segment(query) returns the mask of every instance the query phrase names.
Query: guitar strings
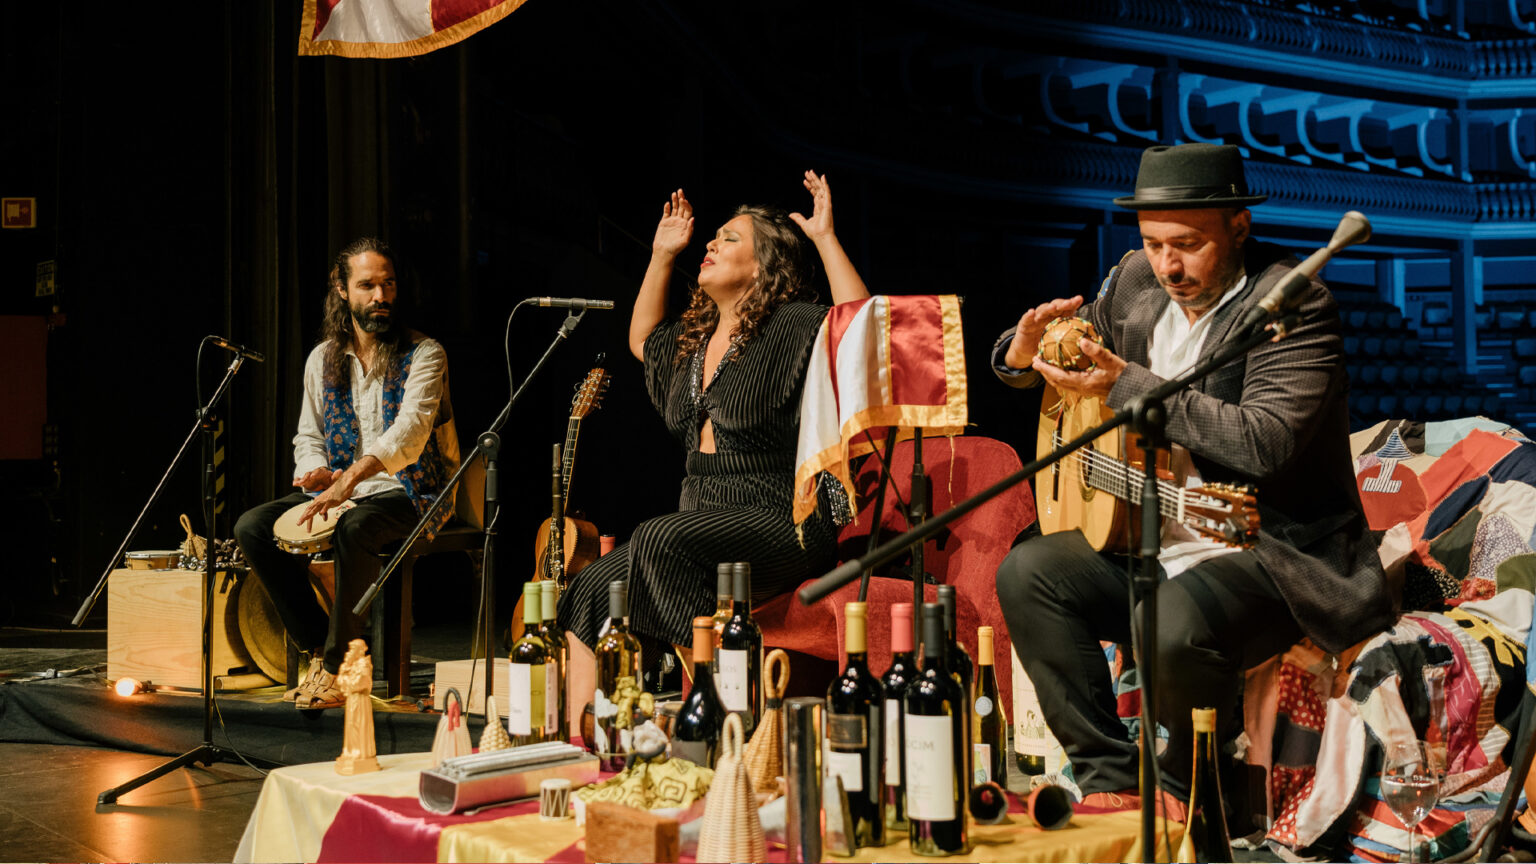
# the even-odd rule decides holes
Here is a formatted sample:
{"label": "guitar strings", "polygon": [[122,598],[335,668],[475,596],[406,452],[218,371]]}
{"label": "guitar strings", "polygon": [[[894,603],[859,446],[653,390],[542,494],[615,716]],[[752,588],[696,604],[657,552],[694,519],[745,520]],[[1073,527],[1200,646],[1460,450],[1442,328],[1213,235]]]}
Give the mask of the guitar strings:
{"label": "guitar strings", "polygon": [[[1120,460],[1097,451],[1080,449],[1068,455],[1063,461],[1075,462],[1080,470],[1085,465],[1092,471],[1109,477],[1116,485],[1112,487],[1106,484],[1098,487],[1109,493],[1128,500],[1133,492],[1132,479],[1139,481],[1143,479],[1141,474],[1133,472],[1130,465]],[[1197,496],[1189,490],[1183,489],[1164,479],[1158,478],[1160,512],[1166,516],[1178,517],[1179,513],[1179,503],[1196,500]],[[1053,444],[1059,446],[1061,442],[1059,434],[1053,434]]]}

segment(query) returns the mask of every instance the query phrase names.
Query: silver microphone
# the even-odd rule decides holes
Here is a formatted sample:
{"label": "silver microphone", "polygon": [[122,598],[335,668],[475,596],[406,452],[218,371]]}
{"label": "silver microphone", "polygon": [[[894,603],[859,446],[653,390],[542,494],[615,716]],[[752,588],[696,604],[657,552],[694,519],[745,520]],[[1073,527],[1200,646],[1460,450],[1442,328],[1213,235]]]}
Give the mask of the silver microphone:
{"label": "silver microphone", "polygon": [[1258,304],[1247,313],[1239,332],[1246,331],[1249,327],[1294,308],[1313,277],[1339,250],[1368,240],[1371,235],[1371,226],[1367,218],[1357,211],[1348,211],[1342,218],[1327,246],[1319,249],[1284,276]]}
{"label": "silver microphone", "polygon": [[567,308],[579,310],[593,309],[610,310],[614,309],[614,302],[609,300],[584,299],[579,298],[537,297],[532,299],[535,304],[542,307],[548,307]]}
{"label": "silver microphone", "polygon": [[215,335],[209,335],[206,340],[224,349],[257,363],[263,363],[265,358],[261,353],[236,344]]}

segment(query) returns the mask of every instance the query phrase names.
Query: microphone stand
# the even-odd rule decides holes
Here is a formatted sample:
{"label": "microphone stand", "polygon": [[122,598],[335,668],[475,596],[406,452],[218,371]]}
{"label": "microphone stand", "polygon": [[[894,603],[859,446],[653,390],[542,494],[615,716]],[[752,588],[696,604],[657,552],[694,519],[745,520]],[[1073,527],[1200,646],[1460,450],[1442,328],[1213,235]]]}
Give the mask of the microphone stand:
{"label": "microphone stand", "polygon": [[[1268,340],[1281,338],[1300,321],[1298,313],[1287,312],[1245,337],[1228,339],[1208,357],[1178,377],[1164,382],[1117,412],[1107,420],[983,490],[888,541],[861,557],[847,561],[796,593],[803,605],[810,605],[861,575],[863,571],[880,565],[938,533],[945,526],[1109,432],[1129,424],[1138,431],[1146,445],[1164,446],[1161,429],[1166,416],[1162,400],[1186,389],[1199,380]],[[1146,861],[1155,860],[1155,820],[1153,771],[1147,760],[1155,759],[1153,710],[1156,693],[1151,671],[1155,666],[1153,631],[1156,585],[1160,577],[1157,555],[1159,548],[1161,516],[1157,495],[1156,454],[1149,446],[1146,455],[1145,478],[1142,492],[1141,571],[1131,585],[1133,604],[1138,593],[1142,601],[1142,619],[1133,630],[1140,635],[1137,663],[1142,664],[1141,773],[1140,778],[1142,851]]]}
{"label": "microphone stand", "polygon": [[237,352],[220,383],[205,406],[200,407],[192,428],[92,591],[75,615],[71,625],[80,626],[96,603],[115,567],[138,532],[147,515],[160,498],[172,476],[189,450],[192,441],[201,433],[205,436],[207,460],[205,465],[204,502],[207,536],[203,567],[202,686],[204,720],[202,741],[197,747],[124,783],[100,793],[97,800],[98,807],[115,803],[120,796],[179,768],[200,762],[207,766],[219,761],[245,760],[260,767],[276,767],[280,764],[268,760],[244,757],[236,752],[213,743],[214,704],[213,700],[212,635],[215,588],[214,568],[217,555],[213,453],[214,409],[222,399],[247,358],[246,352]]}
{"label": "microphone stand", "polygon": [[[496,521],[499,508],[498,471],[497,464],[501,442],[498,432],[509,418],[513,407],[552,355],[556,347],[568,339],[586,314],[586,309],[573,307],[546,350],[494,420],[487,431],[478,437],[476,446],[461,462],[459,467],[390,560],[354,606],[353,613],[360,617],[450,496],[474,458],[483,456],[486,460],[484,530],[485,535],[481,584],[481,615],[477,625],[481,632],[481,642],[484,655],[484,692],[488,702],[494,694],[494,556],[497,532]],[[534,302],[526,299],[519,306]]]}

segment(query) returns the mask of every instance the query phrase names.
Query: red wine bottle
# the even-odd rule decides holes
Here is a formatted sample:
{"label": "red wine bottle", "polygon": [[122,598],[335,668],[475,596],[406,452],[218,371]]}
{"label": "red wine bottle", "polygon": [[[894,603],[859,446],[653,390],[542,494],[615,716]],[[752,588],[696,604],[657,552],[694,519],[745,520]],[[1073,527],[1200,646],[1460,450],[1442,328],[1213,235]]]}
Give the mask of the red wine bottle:
{"label": "red wine bottle", "polygon": [[854,830],[854,847],[884,846],[884,818],[883,813],[884,769],[883,747],[885,698],[882,685],[869,671],[867,661],[867,605],[862,602],[847,602],[845,606],[845,643],[847,663],[843,673],[830,684],[827,697],[824,764],[827,771],[840,776],[848,798],[848,808]]}
{"label": "red wine bottle", "polygon": [[1232,861],[1232,855],[1219,778],[1216,736],[1216,709],[1197,708],[1192,710],[1194,749],[1186,830],[1176,857],[1179,862],[1199,863]]}
{"label": "red wine bottle", "polygon": [[710,670],[714,645],[713,618],[704,616],[693,618],[693,642],[692,657],[694,666],[692,689],[679,710],[671,739],[672,755],[714,769],[719,739],[727,711],[718,696]]}
{"label": "red wine bottle", "polygon": [[978,676],[973,707],[973,785],[992,781],[1005,788],[1007,781],[1006,740],[1007,731],[999,695],[993,660],[994,642],[993,629],[989,626],[978,627]]}
{"label": "red wine bottle", "polygon": [[761,630],[751,616],[750,564],[737,561],[733,566],[733,614],[721,631],[719,659],[719,685],[720,697],[727,710],[741,715],[745,735],[749,738],[761,713],[762,686],[761,669],[763,646]]}
{"label": "red wine bottle", "polygon": [[884,796],[884,818],[887,831],[905,831],[908,827],[902,781],[903,775],[903,722],[902,699],[908,684],[918,675],[918,667],[912,646],[912,603],[896,603],[891,606],[891,643],[893,655],[891,663],[881,680],[885,695],[884,732],[885,791]]}
{"label": "red wine bottle", "polygon": [[946,641],[946,665],[951,674],[960,686],[963,699],[963,711],[966,715],[964,753],[964,776],[969,785],[973,776],[973,746],[971,714],[975,698],[974,679],[974,666],[968,653],[957,639],[956,591],[953,585],[941,585],[936,590],[937,598],[943,610],[944,637]]}
{"label": "red wine bottle", "polygon": [[948,669],[943,607],[935,602],[923,606],[923,670],[907,687],[903,697],[904,717],[904,780],[910,849],[913,854],[940,856],[968,853],[968,780],[966,774],[969,722],[966,709],[967,697]]}

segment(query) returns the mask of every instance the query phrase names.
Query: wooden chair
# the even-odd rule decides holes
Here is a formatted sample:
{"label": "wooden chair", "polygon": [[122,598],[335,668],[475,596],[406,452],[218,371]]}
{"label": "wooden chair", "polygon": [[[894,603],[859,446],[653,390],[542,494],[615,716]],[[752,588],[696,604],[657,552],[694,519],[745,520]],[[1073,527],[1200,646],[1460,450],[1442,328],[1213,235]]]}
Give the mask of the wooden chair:
{"label": "wooden chair", "polygon": [[[483,528],[485,473],[482,460],[476,459],[466,470],[457,490],[455,514],[430,542],[418,541],[387,582],[371,607],[372,653],[376,661],[382,658],[384,679],[391,697],[410,695],[410,685],[413,571],[415,563],[420,557],[445,552],[479,553],[483,548],[485,536]],[[400,547],[396,542],[382,551],[380,557],[387,563]],[[481,578],[487,577],[476,554],[476,568]]]}

